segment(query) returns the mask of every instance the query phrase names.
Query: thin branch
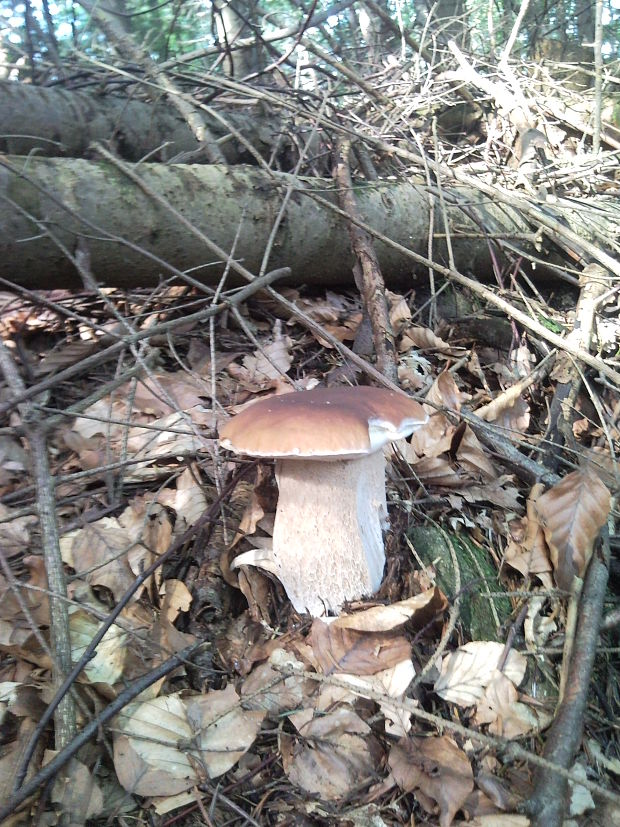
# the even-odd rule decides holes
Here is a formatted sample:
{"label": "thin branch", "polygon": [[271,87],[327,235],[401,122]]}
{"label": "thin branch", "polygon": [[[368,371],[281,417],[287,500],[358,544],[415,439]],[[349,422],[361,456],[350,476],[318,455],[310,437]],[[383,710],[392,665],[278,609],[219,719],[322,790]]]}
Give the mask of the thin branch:
{"label": "thin branch", "polygon": [[[60,549],[56,514],[53,477],[50,472],[47,439],[48,429],[34,405],[21,405],[20,411],[26,430],[29,444],[37,495],[37,504],[44,562],[50,593],[49,599],[51,644],[54,657],[52,672],[54,687],[60,687],[72,666],[68,612],[65,600],[67,596],[65,572]],[[56,749],[63,749],[76,734],[76,715],[73,699],[66,694],[54,715]],[[0,341],[0,366],[14,398],[23,395],[25,386],[8,348]]]}

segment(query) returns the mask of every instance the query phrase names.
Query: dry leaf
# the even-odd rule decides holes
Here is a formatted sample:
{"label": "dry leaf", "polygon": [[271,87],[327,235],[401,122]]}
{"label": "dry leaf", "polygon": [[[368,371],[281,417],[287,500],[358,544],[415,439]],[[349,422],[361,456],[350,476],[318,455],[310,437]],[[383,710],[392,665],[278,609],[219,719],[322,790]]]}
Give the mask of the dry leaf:
{"label": "dry leaf", "polygon": [[277,319],[274,326],[273,337],[271,341],[264,344],[255,351],[253,355],[247,355],[243,357],[242,366],[233,363],[228,366],[227,370],[245,389],[255,393],[272,388],[288,371],[292,363],[292,356],[290,352],[293,342],[289,337],[282,333],[281,326],[281,321]]}
{"label": "dry leaf", "polygon": [[268,662],[261,664],[254,668],[241,687],[241,694],[242,704],[245,709],[263,710],[275,716],[284,711],[288,711],[301,707],[303,702],[314,688],[307,680],[295,674],[286,676],[275,667],[286,665],[303,668],[303,664],[292,655],[282,649],[276,649],[271,653]]}
{"label": "dry leaf", "polygon": [[456,459],[461,468],[473,479],[481,479],[487,481],[495,479],[497,476],[495,469],[473,431],[468,425],[466,425],[461,439],[456,452]]}
{"label": "dry leaf", "polygon": [[213,690],[203,695],[181,699],[175,695],[167,696],[128,706],[118,718],[119,733],[114,742],[114,764],[119,781],[126,790],[141,795],[173,795],[188,789],[201,781],[201,773],[211,778],[221,775],[233,766],[254,741],[264,716],[263,711],[246,711],[241,708],[237,694],[231,685],[224,690]]}
{"label": "dry leaf", "polygon": [[404,635],[396,635],[392,633],[378,633],[362,632],[339,627],[334,624],[327,624],[316,618],[306,642],[312,647],[314,655],[323,673],[327,675],[342,672],[352,673],[360,675],[370,675],[392,666],[410,657],[411,651],[410,643]]}
{"label": "dry leaf", "polygon": [[414,792],[422,805],[428,812],[433,812],[435,802],[439,809],[439,827],[449,827],[455,815],[463,805],[474,786],[473,775],[469,759],[449,736],[439,737],[411,737],[401,739],[390,751],[388,762],[391,772],[399,787],[406,792]]}
{"label": "dry leaf", "polygon": [[393,631],[411,621],[415,628],[420,628],[445,609],[447,605],[445,599],[439,590],[433,587],[424,592],[408,599],[384,606],[374,606],[365,610],[349,614],[343,614],[332,620],[330,625],[343,629],[353,630],[363,632],[384,632]]}
{"label": "dry leaf", "polygon": [[395,335],[397,335],[411,322],[411,311],[404,297],[386,290],[386,296],[388,300],[389,308],[389,318],[390,324]]}
{"label": "dry leaf", "polygon": [[[29,718],[24,718],[18,721],[17,730],[12,739],[7,743],[3,745],[0,751],[0,802],[7,802],[13,793],[16,780],[15,776],[18,768],[21,764],[25,753],[36,727],[36,722]],[[32,761],[25,781],[29,781],[36,772],[36,762]],[[26,807],[26,818],[22,823],[32,827],[32,813]],[[40,761],[41,751],[37,750],[36,757]]]}
{"label": "dry leaf", "polygon": [[509,526],[511,539],[505,553],[504,561],[521,573],[525,577],[536,574],[545,586],[551,587],[551,580],[548,575],[552,569],[547,547],[542,530],[538,521],[535,510],[535,502],[543,489],[542,485],[536,484],[531,490],[527,503],[527,517],[512,521]]}
{"label": "dry leaf", "polygon": [[510,435],[510,432],[525,433],[529,425],[530,417],[528,404],[522,396],[519,387],[517,386],[518,395],[514,395],[512,387],[502,393],[490,403],[475,411],[476,415],[488,422],[494,422]]}
{"label": "dry leaf", "polygon": [[188,721],[185,706],[180,697],[171,695],[127,707],[119,721],[120,733],[114,739],[114,765],[119,782],[127,791],[140,795],[170,795],[186,790],[198,782],[192,762],[185,751],[179,749],[178,744],[182,742],[189,743],[194,735]]}
{"label": "dry leaf", "polygon": [[[114,598],[117,602],[133,582],[135,578],[128,562],[128,552],[135,549],[137,545],[126,530],[122,528],[116,518],[105,517],[83,529],[78,529],[62,536],[60,542],[61,553],[63,561],[74,569],[78,575],[82,572],[87,583],[92,586],[104,586],[112,592]],[[140,545],[139,553],[149,555],[148,549]],[[139,589],[132,599],[137,600],[141,593]]]}
{"label": "dry leaf", "polygon": [[458,412],[462,404],[468,397],[459,390],[452,374],[448,371],[444,370],[437,378],[427,394],[426,400],[434,405],[444,407],[452,411]]}
{"label": "dry leaf", "polygon": [[[164,417],[204,405],[206,399],[210,399],[210,383],[199,377],[182,370],[175,372],[161,372],[153,373],[138,382],[133,399],[132,413],[141,412],[155,418]],[[124,386],[119,391],[121,398],[127,399],[130,394],[130,386]]]}
{"label": "dry leaf", "polygon": [[51,795],[51,800],[58,805],[64,816],[68,818],[70,824],[75,825],[85,824],[86,820],[94,817],[102,813],[104,805],[103,793],[95,780],[94,773],[82,763],[75,758],[71,758],[69,762],[57,773]]}
{"label": "dry leaf", "polygon": [[319,717],[314,717],[314,710],[307,710],[288,716],[302,737],[292,740],[283,751],[283,764],[290,781],[308,792],[329,800],[338,799],[348,794],[353,789],[372,778],[376,770],[375,752],[376,746],[367,724],[349,707],[340,707],[335,710]]}
{"label": "dry leaf", "polygon": [[536,499],[535,507],[548,544],[558,586],[565,591],[571,591],[574,576],[583,577],[592,553],[594,543],[609,514],[611,506],[611,496],[609,491],[594,472],[580,470],[567,475],[563,480]]}
{"label": "dry leaf", "polygon": [[191,697],[185,700],[189,724],[195,733],[196,749],[192,751],[197,756],[211,778],[219,777],[230,769],[252,745],[260,729],[264,716],[263,710],[246,710],[241,707],[239,696],[231,683],[224,690],[212,690],[204,695]]}
{"label": "dry leaf", "polygon": [[[434,689],[443,698],[449,702],[464,706],[470,706],[479,703],[484,695],[484,691],[491,681],[504,652],[504,645],[493,641],[472,641],[442,658],[441,674],[435,683]],[[524,678],[527,663],[526,657],[511,649],[502,671],[517,687]]]}
{"label": "dry leaf", "polygon": [[411,712],[398,706],[397,700],[404,698],[407,689],[415,676],[415,669],[411,659],[406,659],[388,669],[383,670],[370,676],[363,677],[358,675],[342,674],[338,676],[340,681],[350,684],[356,691],[347,702],[352,702],[359,696],[374,699],[373,694],[384,694],[395,700],[393,703],[378,703],[385,718],[385,730],[390,735],[399,737],[407,734],[411,728]]}
{"label": "dry leaf", "polygon": [[[124,669],[127,652],[126,643],[128,634],[116,625],[112,625],[97,646],[96,652],[84,668],[82,674],[92,684],[104,684],[111,688],[120,678]],[[77,609],[71,613],[69,620],[71,641],[71,654],[72,660],[75,664],[81,657],[102,623],[94,618],[86,609]]]}
{"label": "dry leaf", "polygon": [[17,553],[22,554],[28,548],[30,541],[30,527],[37,523],[37,516],[11,516],[14,512],[9,508],[1,504],[0,505],[0,546],[7,559]]}
{"label": "dry leaf", "polygon": [[161,615],[165,617],[170,623],[174,623],[180,613],[188,611],[191,605],[193,599],[191,593],[185,584],[181,581],[174,579],[169,579],[164,581],[160,589],[160,593],[163,597],[161,608]]}
{"label": "dry leaf", "polygon": [[429,329],[417,326],[411,326],[404,331],[398,350],[402,352],[414,347],[424,350],[429,350],[436,351],[445,355],[461,355],[464,349],[453,348]]}
{"label": "dry leaf", "polygon": [[514,683],[501,672],[496,669],[493,677],[487,686],[483,696],[478,704],[474,720],[478,725],[489,724],[489,732],[509,739],[513,739],[540,727],[540,722],[534,711],[527,705],[518,701],[518,693]]}

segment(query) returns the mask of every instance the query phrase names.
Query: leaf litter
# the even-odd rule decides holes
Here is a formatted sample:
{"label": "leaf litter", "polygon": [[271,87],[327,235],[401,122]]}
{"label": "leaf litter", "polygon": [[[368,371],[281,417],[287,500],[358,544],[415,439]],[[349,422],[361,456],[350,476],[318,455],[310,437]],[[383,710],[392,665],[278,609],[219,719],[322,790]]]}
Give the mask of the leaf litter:
{"label": "leaf litter", "polygon": [[[217,520],[202,527],[180,552],[135,590],[80,675],[78,685],[81,721],[121,694],[128,684],[195,640],[206,643],[196,662],[183,664],[126,704],[106,729],[114,744],[111,755],[95,745],[71,760],[51,793],[51,801],[75,819],[114,818],[120,812],[191,813],[199,796],[212,796],[211,780],[269,824],[293,806],[312,818],[392,825],[413,813],[447,827],[466,815],[468,825],[522,825],[524,817],[508,812],[532,780],[520,786],[501,776],[499,760],[487,766],[475,733],[495,736],[497,745],[543,732],[553,718],[554,694],[535,662],[545,660],[538,650],[559,633],[564,621],[562,605],[551,589],[570,589],[574,577],[581,577],[611,506],[610,493],[592,466],[565,476],[557,486],[528,488],[505,468],[458,415],[474,398],[482,418],[514,434],[527,434],[536,402],[528,387],[515,393],[499,390],[485,402],[472,372],[448,370],[455,360],[475,355],[464,342],[453,346],[438,332],[413,323],[407,297],[390,293],[390,309],[403,371],[412,371],[409,387],[423,388],[429,423],[391,451],[389,558],[386,580],[376,599],[347,607],[339,617],[308,620],[293,613],[280,584],[266,572],[234,567],[234,557],[251,549],[269,548],[277,491],[269,463],[259,465],[253,478],[239,484],[219,507]],[[259,325],[259,346],[249,353],[243,336],[230,336],[229,352],[207,352],[190,329],[187,334],[193,369],[173,364],[106,396],[56,430],[54,440],[62,555],[67,570],[72,661],[77,662],[110,611],[134,584],[136,577],[199,521],[240,463],[217,448],[217,423],[256,397],[290,391],[286,376],[308,386],[330,374],[331,347],[315,335],[313,375],[298,376],[294,351],[300,332],[292,319]],[[1,530],[10,567],[0,572],[0,713],[8,748],[0,760],[0,792],[9,796],[17,761],[51,695],[47,583],[37,547],[35,517],[3,504]],[[444,594],[435,585],[434,560],[422,561],[415,546],[404,540],[409,522],[455,524],[466,517],[482,549],[500,570],[507,596],[531,593],[523,638],[508,646],[493,640],[468,640],[466,625],[449,626],[458,594]],[[298,304],[340,341],[352,340],[362,317],[358,300],[329,291],[315,298],[297,293]],[[415,709],[437,712],[447,722],[465,719],[473,737],[442,731],[416,718]],[[121,480],[123,495],[114,514],[97,514]],[[2,478],[6,496],[23,485],[23,474]],[[55,357],[58,369],[79,356],[79,348]],[[33,756],[28,778],[46,758],[39,749]],[[230,809],[215,796],[212,807],[223,816]],[[517,595],[511,599],[513,619],[524,604]],[[56,369],[44,354],[40,372]],[[268,792],[272,779],[283,795]]]}

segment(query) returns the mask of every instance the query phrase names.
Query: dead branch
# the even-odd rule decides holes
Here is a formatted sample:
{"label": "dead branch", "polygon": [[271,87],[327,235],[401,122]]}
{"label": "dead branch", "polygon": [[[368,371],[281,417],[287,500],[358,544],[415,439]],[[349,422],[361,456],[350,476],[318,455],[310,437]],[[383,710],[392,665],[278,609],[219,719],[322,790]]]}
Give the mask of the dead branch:
{"label": "dead branch", "polygon": [[[386,297],[385,284],[376,252],[371,237],[355,223],[349,222],[348,229],[352,247],[357,260],[354,270],[355,280],[364,302],[364,306],[370,320],[378,368],[390,380],[395,381],[397,377],[396,354],[393,331],[390,323]],[[359,219],[349,164],[350,141],[338,140],[334,154],[334,178],[337,185],[341,208],[353,218]]]}

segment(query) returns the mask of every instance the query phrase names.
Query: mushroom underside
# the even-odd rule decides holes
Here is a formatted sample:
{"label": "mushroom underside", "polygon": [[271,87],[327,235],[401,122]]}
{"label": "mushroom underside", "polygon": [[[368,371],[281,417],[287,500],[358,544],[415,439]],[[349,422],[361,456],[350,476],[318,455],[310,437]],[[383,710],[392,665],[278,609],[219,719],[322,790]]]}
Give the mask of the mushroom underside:
{"label": "mushroom underside", "polygon": [[330,611],[337,612],[343,603],[375,592],[381,583],[385,561],[383,530],[387,523],[387,511],[385,485],[385,460],[382,450],[354,459],[327,461],[279,459],[276,464],[276,475],[279,491],[273,538],[273,570],[297,611],[320,616]]}

